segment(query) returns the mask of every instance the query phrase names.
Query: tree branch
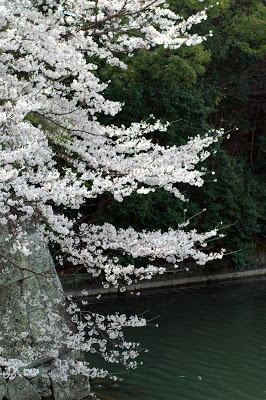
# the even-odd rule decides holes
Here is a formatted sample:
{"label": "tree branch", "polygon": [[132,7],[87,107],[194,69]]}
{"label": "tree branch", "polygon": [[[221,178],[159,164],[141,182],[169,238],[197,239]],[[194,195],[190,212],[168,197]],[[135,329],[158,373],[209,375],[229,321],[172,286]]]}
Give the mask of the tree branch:
{"label": "tree branch", "polygon": [[128,12],[123,12],[127,2],[127,0],[126,0],[123,5],[121,9],[116,14],[110,15],[103,19],[99,21],[95,21],[95,22],[88,25],[85,25],[79,29],[83,30],[81,31],[86,31],[97,28],[97,27],[102,25],[111,20],[119,18],[120,19],[127,16],[132,16],[140,13],[145,11],[155,3],[159,0],[154,0],[144,7],[143,8],[136,11]]}

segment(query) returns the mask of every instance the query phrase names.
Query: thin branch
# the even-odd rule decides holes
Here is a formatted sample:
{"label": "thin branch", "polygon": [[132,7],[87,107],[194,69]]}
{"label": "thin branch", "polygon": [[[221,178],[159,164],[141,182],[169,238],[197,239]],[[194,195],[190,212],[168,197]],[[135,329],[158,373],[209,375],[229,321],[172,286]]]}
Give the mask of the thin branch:
{"label": "thin branch", "polygon": [[126,0],[125,2],[121,9],[116,14],[110,15],[105,18],[101,20],[88,25],[85,25],[79,29],[83,30],[81,31],[86,31],[97,28],[97,27],[102,25],[111,20],[119,18],[120,19],[127,16],[132,16],[140,13],[145,11],[155,3],[159,0],[152,0],[151,3],[139,10],[130,12],[123,12],[123,10],[127,2]]}
{"label": "thin branch", "polygon": [[46,119],[52,123],[67,131],[72,132],[82,132],[93,136],[102,137],[107,137],[104,135],[100,135],[83,130],[79,129],[74,129],[68,128],[55,121],[46,115],[43,114],[38,111],[35,111],[32,113],[37,114]]}

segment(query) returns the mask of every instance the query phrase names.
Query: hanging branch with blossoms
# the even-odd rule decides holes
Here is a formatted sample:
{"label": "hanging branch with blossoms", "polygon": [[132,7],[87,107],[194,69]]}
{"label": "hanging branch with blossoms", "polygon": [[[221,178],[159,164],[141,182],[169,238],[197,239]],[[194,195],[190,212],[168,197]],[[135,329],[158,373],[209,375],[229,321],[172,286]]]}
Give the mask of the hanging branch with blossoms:
{"label": "hanging branch with blossoms", "polygon": [[[182,45],[196,45],[207,38],[190,32],[191,27],[207,18],[205,9],[186,20],[172,11],[165,0],[98,0],[56,1],[0,0],[0,224],[9,229],[5,239],[13,243],[9,256],[0,251],[0,258],[6,262],[16,253],[31,255],[31,245],[25,225],[32,223],[43,241],[57,244],[65,259],[75,265],[83,265],[92,276],[100,276],[105,285],[124,287],[136,279],[148,279],[166,270],[152,262],[158,257],[177,267],[183,259],[192,258],[200,265],[223,256],[224,251],[208,254],[205,250],[207,241],[218,236],[218,229],[203,233],[185,230],[187,223],[181,224],[178,230],[137,232],[133,228],[117,229],[109,223],[99,226],[82,222],[80,213],[76,218],[70,218],[66,210],[78,210],[88,200],[109,191],[119,203],[134,192],[144,195],[159,188],[169,191],[182,201],[188,201],[178,189],[180,183],[202,187],[206,170],[197,168],[198,163],[205,160],[210,154],[208,147],[222,136],[221,131],[191,138],[182,146],[163,147],[147,138],[148,133],[156,131],[166,132],[168,125],[155,120],[151,123],[143,121],[128,126],[102,125],[97,116],[103,114],[114,116],[122,109],[121,103],[108,100],[103,96],[107,84],[100,81],[95,72],[99,67],[92,59],[102,59],[108,64],[126,68],[125,62],[120,59],[121,53],[131,55],[138,49],[148,49],[159,46],[175,50]],[[101,353],[105,359],[114,362],[120,361],[128,367],[136,366],[134,359],[138,353],[136,344],[126,342],[122,333],[123,326],[145,326],[144,318],[114,315],[105,317],[93,313],[80,317],[81,309],[71,301],[67,308],[76,327],[76,332],[65,325],[63,330],[57,330],[58,340],[51,348],[39,345],[38,349],[26,346],[18,359],[11,361],[0,355],[0,365],[5,366],[5,376],[35,374],[32,369],[23,370],[30,362],[44,354],[54,359],[57,369],[56,376],[66,378],[71,372],[94,376],[107,374],[89,367],[86,362],[64,361],[58,359],[58,350],[63,344],[70,349]],[[135,257],[146,257],[150,262],[141,267],[121,264],[116,254],[122,252]],[[48,310],[50,317],[49,324],[43,324],[39,343],[47,343],[47,333],[56,328],[52,311]],[[111,352],[107,351],[107,342],[116,341]],[[66,306],[66,301],[63,297],[59,302]],[[85,331],[90,332],[88,340],[85,336]],[[30,332],[25,332],[24,337],[30,336]]]}

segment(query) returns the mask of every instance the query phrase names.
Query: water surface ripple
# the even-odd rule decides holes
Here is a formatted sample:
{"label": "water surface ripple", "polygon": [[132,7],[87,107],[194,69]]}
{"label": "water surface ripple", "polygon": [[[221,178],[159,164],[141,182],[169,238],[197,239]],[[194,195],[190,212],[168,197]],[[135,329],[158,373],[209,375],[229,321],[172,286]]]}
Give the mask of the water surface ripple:
{"label": "water surface ripple", "polygon": [[141,353],[143,365],[125,374],[119,387],[98,390],[99,397],[118,400],[234,400],[266,400],[266,278],[261,278],[250,281],[221,284],[183,290],[172,289],[167,291],[152,292],[138,296],[119,298],[113,301],[103,300],[97,307],[97,311],[108,313],[117,310],[130,314],[134,314],[149,310],[148,314],[151,318],[159,315],[157,328],[151,326],[129,331],[130,340],[140,341],[143,346],[149,349],[148,353]]}

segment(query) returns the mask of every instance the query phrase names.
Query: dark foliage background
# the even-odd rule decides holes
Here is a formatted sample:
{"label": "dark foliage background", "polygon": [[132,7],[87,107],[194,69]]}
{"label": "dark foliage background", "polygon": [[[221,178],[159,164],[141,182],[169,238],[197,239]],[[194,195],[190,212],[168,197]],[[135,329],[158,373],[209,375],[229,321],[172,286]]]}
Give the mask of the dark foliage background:
{"label": "dark foliage background", "polygon": [[231,255],[227,255],[227,268],[239,270],[252,267],[251,254],[265,251],[265,128],[265,58],[266,7],[262,0],[221,0],[218,5],[212,1],[205,1],[204,5],[196,0],[171,0],[171,6],[184,16],[188,16],[207,5],[216,4],[208,12],[209,17],[205,22],[194,28],[203,35],[212,30],[213,36],[200,45],[180,48],[175,52],[163,49],[155,49],[151,51],[140,51],[131,58],[126,60],[129,69],[122,71],[113,67],[104,67],[99,69],[101,79],[107,81],[111,78],[111,82],[106,92],[108,97],[125,103],[122,111],[113,119],[103,116],[103,122],[128,125],[137,120],[147,119],[152,114],[163,121],[170,121],[171,125],[167,134],[153,134],[153,140],[165,145],[179,145],[186,142],[187,138],[199,134],[203,134],[212,128],[224,128],[225,132],[230,132],[230,139],[222,141],[212,150],[216,151],[203,166],[215,172],[216,183],[210,173],[203,188],[182,187],[191,202],[185,205],[170,194],[160,190],[145,196],[135,194],[121,203],[115,203],[107,193],[87,208],[91,221],[100,223],[106,221],[125,228],[131,225],[136,229],[165,229],[176,226],[184,217],[184,207],[188,208],[185,216],[190,217],[205,208],[208,210],[192,220],[191,225],[199,230],[211,229],[222,221],[226,229],[226,237],[214,246],[225,247]]}

